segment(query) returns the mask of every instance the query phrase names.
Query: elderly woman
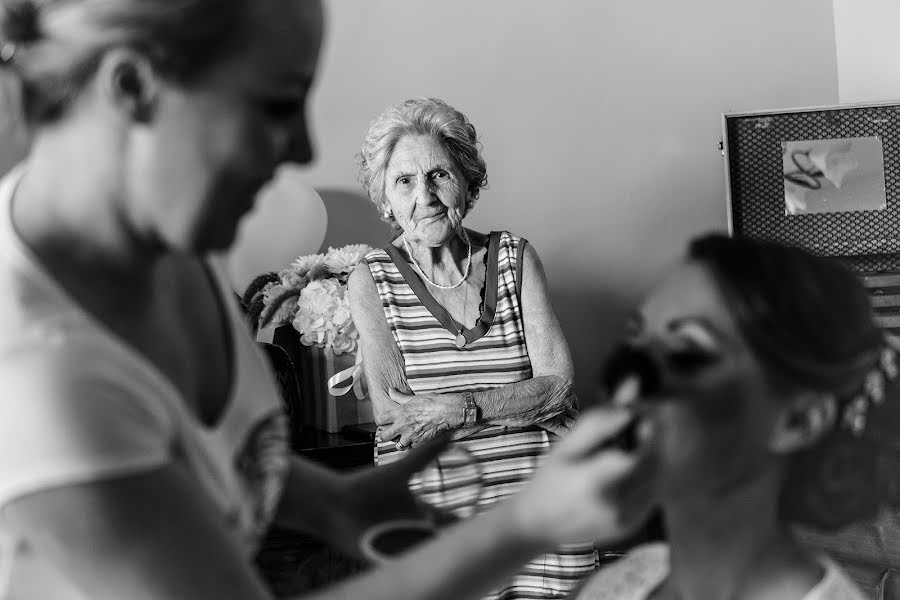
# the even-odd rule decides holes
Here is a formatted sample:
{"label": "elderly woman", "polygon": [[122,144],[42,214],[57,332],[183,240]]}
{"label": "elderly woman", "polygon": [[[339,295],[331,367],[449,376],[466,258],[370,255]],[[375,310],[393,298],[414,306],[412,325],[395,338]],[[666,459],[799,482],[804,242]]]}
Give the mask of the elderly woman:
{"label": "elderly woman", "polygon": [[[480,233],[462,226],[486,183],[486,169],[474,128],[462,113],[438,99],[417,99],[388,108],[370,126],[361,150],[360,179],[374,205],[398,234],[390,244],[365,256],[368,268],[356,268],[349,283],[351,307],[357,327],[381,442],[376,446],[379,466],[398,459],[400,452],[446,430],[454,430],[459,445],[484,473],[476,510],[480,510],[519,490],[557,435],[566,432],[575,415],[576,399],[572,385],[573,369],[568,347],[552,308],[541,263],[533,247],[522,238],[507,232]],[[537,559],[497,593],[504,598],[531,597],[537,592],[551,598],[566,593],[574,579],[594,570],[597,558],[591,544],[581,544]],[[439,506],[463,508],[465,491],[440,484],[428,494]]]}
{"label": "elderly woman", "polygon": [[[886,338],[874,322],[869,300],[857,277],[837,263],[791,247],[714,235],[693,241],[686,260],[659,284],[633,316],[624,360],[611,361],[619,375],[641,372],[642,391],[630,406],[641,415],[637,429],[647,431],[639,443],[660,460],[654,484],[665,518],[669,542],[640,546],[618,562],[597,573],[578,596],[584,600],[704,599],[709,600],[861,600],[862,596],[837,564],[808,549],[795,538],[792,525],[830,532],[875,514],[881,506],[898,506],[896,438],[900,412],[895,396],[898,367],[896,339]],[[608,372],[610,381],[626,379]]]}

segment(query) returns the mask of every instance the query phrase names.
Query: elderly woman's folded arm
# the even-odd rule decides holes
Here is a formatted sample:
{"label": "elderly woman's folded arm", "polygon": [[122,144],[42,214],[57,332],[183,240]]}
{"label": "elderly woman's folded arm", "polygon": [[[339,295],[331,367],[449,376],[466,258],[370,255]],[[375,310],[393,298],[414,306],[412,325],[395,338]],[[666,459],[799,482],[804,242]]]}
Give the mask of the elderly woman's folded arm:
{"label": "elderly woman's folded arm", "polygon": [[381,300],[376,289],[375,283],[367,264],[363,261],[350,275],[348,283],[348,297],[354,323],[360,335],[359,343],[363,358],[369,396],[372,400],[375,419],[380,426],[393,422],[389,390],[393,389],[408,393],[410,389],[406,380],[403,357],[393,337],[383,312]]}
{"label": "elderly woman's folded arm", "polygon": [[405,378],[403,359],[386,321],[374,281],[368,268],[357,268],[351,275],[348,288],[350,304],[358,330],[376,421],[384,427],[385,440],[400,437],[403,446],[420,443],[447,429],[457,429],[459,438],[491,425],[522,426],[538,425],[556,433],[564,433],[571,425],[577,413],[577,398],[574,391],[572,362],[568,347],[550,303],[544,271],[537,254],[530,245],[524,251],[522,294],[521,299],[527,346],[532,367],[533,377],[519,382],[475,393],[475,400],[480,412],[479,426],[463,428],[465,399],[461,392],[412,394]]}
{"label": "elderly woman's folded arm", "polygon": [[527,347],[532,367],[533,377],[516,383],[476,393],[475,400],[480,409],[482,421],[487,424],[522,426],[537,424],[558,433],[568,429],[577,413],[577,398],[574,387],[574,370],[568,346],[551,304],[543,266],[534,248],[527,244],[523,256],[521,302]]}

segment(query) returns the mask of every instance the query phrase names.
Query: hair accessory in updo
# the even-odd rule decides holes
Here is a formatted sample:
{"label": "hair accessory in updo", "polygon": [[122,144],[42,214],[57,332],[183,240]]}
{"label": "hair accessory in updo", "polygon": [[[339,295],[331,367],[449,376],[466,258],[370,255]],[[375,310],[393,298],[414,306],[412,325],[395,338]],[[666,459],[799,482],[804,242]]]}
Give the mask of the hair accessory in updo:
{"label": "hair accessory in updo", "polygon": [[887,383],[897,378],[899,372],[897,352],[900,347],[900,338],[888,334],[878,362],[871,370],[866,377],[859,392],[853,396],[844,409],[841,423],[856,435],[861,435],[865,429],[868,421],[868,414],[870,406],[880,406],[885,400],[885,391]]}
{"label": "hair accessory in updo", "polygon": [[900,417],[900,406],[889,397],[895,393],[900,369],[900,338],[889,334],[884,336],[884,341],[877,360],[858,388],[840,408],[840,420],[819,445],[795,454],[782,496],[782,508],[786,521],[824,531],[834,531],[854,521],[874,516],[881,506],[900,507],[900,445],[895,441]]}

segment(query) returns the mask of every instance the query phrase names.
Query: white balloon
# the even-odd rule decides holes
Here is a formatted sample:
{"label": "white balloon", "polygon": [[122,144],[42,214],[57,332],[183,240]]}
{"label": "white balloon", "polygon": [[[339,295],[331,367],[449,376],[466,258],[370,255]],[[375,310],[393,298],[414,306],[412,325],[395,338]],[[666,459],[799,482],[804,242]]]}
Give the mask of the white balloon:
{"label": "white balloon", "polygon": [[323,242],[327,228],[327,212],[321,197],[314,189],[303,182],[299,167],[286,165],[281,167],[274,178],[260,190],[253,209],[240,223],[235,242],[227,254],[225,260],[233,288],[240,295],[248,285],[258,274],[284,269],[298,256],[317,252]]}

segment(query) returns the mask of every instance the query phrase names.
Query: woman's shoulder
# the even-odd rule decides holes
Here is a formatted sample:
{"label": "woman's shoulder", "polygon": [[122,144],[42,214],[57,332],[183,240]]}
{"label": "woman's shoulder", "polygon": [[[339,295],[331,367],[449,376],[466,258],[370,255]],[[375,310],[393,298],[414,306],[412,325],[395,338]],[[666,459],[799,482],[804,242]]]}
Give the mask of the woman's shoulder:
{"label": "woman's shoulder", "polygon": [[515,260],[520,257],[528,244],[526,239],[507,230],[498,230],[487,233],[483,233],[467,229],[467,232],[474,246],[480,248],[489,248],[492,244],[496,246],[498,256],[502,261],[504,256],[508,256],[511,260]]}
{"label": "woman's shoulder", "polygon": [[598,571],[585,581],[575,596],[576,600],[644,600],[665,580],[669,571],[669,546],[663,543],[652,543],[638,546],[616,561]]}
{"label": "woman's shoulder", "polygon": [[359,282],[362,277],[370,279],[373,277],[379,278],[395,272],[396,270],[393,260],[387,249],[391,244],[383,248],[373,248],[365,254],[360,262],[350,275],[351,281],[355,281]]}

